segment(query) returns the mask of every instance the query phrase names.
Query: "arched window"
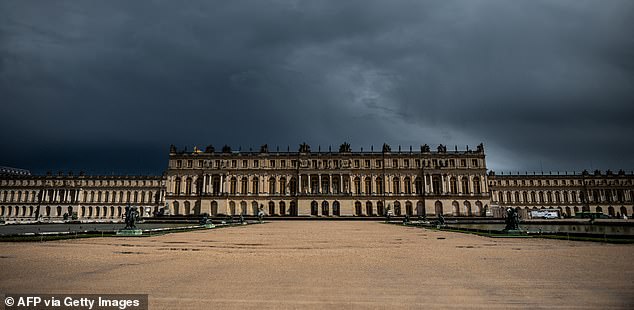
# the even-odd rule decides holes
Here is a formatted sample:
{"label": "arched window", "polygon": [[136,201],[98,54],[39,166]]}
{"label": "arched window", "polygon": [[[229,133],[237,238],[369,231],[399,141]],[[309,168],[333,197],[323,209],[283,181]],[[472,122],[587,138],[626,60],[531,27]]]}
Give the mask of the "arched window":
{"label": "arched window", "polygon": [[372,194],[372,182],[371,177],[365,177],[365,194],[368,195]]}
{"label": "arched window", "polygon": [[279,188],[280,194],[285,195],[287,193],[286,182],[286,178],[282,177],[279,182]]}
{"label": "arched window", "polygon": [[274,215],[275,213],[275,205],[273,201],[270,201],[268,205],[269,207],[269,215]]}
{"label": "arched window", "polygon": [[359,177],[357,177],[354,179],[355,193],[355,194],[360,195],[361,193],[361,182]]}
{"label": "arched window", "polygon": [[498,202],[500,203],[504,203],[504,196],[502,191],[499,191],[498,194]]}
{"label": "arched window", "polygon": [[553,201],[552,193],[549,190],[546,194],[547,200],[548,203],[552,203]]}
{"label": "arched window", "polygon": [[253,193],[257,195],[258,193],[259,195],[259,179],[258,177],[254,177],[252,181],[252,185]]}
{"label": "arched window", "polygon": [[421,177],[417,177],[415,180],[415,185],[416,193],[420,195],[421,194],[423,193],[423,181]]}
{"label": "arched window", "polygon": [[401,214],[401,206],[399,201],[395,201],[394,204],[394,215],[396,216],[400,216]]}
{"label": "arched window", "polygon": [[474,177],[473,180],[473,190],[475,194],[481,194],[481,189],[480,178],[478,177]]}
{"label": "arched window", "polygon": [[470,194],[469,181],[467,177],[463,177],[461,181],[462,189],[462,193],[465,194]]}
{"label": "arched window", "polygon": [[399,177],[393,177],[393,193],[396,194],[400,194],[401,192],[400,185],[400,181]]}
{"label": "arched window", "polygon": [[366,215],[369,216],[373,215],[373,209],[372,202],[368,201],[366,203]]}
{"label": "arched window", "polygon": [[273,195],[274,194],[276,193],[276,181],[274,177],[270,177],[269,180],[269,194]]}
{"label": "arched window", "polygon": [[405,194],[412,194],[411,179],[409,177],[405,177],[404,180],[404,186]]}
{"label": "arched window", "polygon": [[383,194],[384,190],[384,183],[382,178],[380,177],[379,176],[376,180],[376,184],[377,194]]}
{"label": "arched window", "polygon": [[442,202],[438,201],[436,201],[434,205],[435,207],[435,213],[436,215],[440,215],[443,214],[443,207]]}
{"label": "arched window", "polygon": [[333,211],[333,215],[335,216],[339,216],[340,214],[340,205],[338,201],[334,201],[332,207]]}
{"label": "arched window", "polygon": [[457,179],[455,177],[451,177],[450,182],[450,190],[452,194],[456,194],[458,193],[457,186]]}
{"label": "arched window", "polygon": [[330,180],[328,175],[322,175],[321,179],[321,193],[329,193],[330,191],[329,186],[330,188]]}
{"label": "arched window", "polygon": [[286,202],[283,201],[279,202],[279,212],[281,216],[282,214],[282,216],[286,215],[286,208],[285,203]]}
{"label": "arched window", "polygon": [[318,216],[318,203],[316,201],[312,201],[311,204],[311,215],[314,216]]}
{"label": "arched window", "polygon": [[522,194],[523,200],[524,203],[528,203],[529,202],[528,198],[528,194],[527,192],[523,192]]}
{"label": "arched window", "polygon": [[290,189],[290,193],[291,195],[295,195],[297,192],[297,181],[295,177],[292,177],[290,181],[289,187]]}
{"label": "arched window", "polygon": [[[174,191],[178,196],[181,192],[181,179],[180,177],[176,177],[175,182],[175,187]],[[121,196],[120,196],[121,198],[123,197]]]}
{"label": "arched window", "polygon": [[506,196],[507,200],[508,203],[512,203],[512,196],[511,192],[506,192]]}
{"label": "arched window", "polygon": [[531,192],[531,201],[532,203],[536,203],[537,201],[535,192]]}
{"label": "arched window", "polygon": [[322,215],[325,216],[329,216],[329,203],[327,201],[323,201],[322,204]]}
{"label": "arched window", "polygon": [[437,175],[433,176],[432,177],[432,189],[433,193],[437,195],[442,194],[442,190],[441,177]]}
{"label": "arched window", "polygon": [[192,193],[192,178],[190,177],[189,176],[186,180],[186,187],[185,194],[187,195],[191,195]]}
{"label": "arched window", "polygon": [[359,216],[362,215],[362,206],[360,201],[356,201],[355,204],[355,215]]}
{"label": "arched window", "polygon": [[544,203],[544,196],[543,192],[540,191],[539,194],[539,201],[540,203]]}
{"label": "arched window", "polygon": [[248,190],[247,185],[248,187],[248,178],[245,176],[244,175],[241,179],[241,194],[246,195]]}
{"label": "arched window", "polygon": [[410,216],[414,215],[413,214],[413,207],[411,202],[409,201],[407,201],[406,204],[406,214]]}
{"label": "arched window", "polygon": [[520,202],[520,197],[519,192],[514,192],[515,202],[518,203]]}

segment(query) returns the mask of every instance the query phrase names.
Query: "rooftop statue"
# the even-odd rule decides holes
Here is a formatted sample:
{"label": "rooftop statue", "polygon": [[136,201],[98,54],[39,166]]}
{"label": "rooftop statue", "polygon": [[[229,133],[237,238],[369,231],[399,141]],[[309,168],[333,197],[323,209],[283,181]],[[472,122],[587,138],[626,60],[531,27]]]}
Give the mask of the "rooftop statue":
{"label": "rooftop statue", "polygon": [[481,143],[477,146],[477,150],[476,151],[480,153],[483,153],[484,152],[484,148],[483,143]]}
{"label": "rooftop statue", "polygon": [[222,153],[231,153],[231,147],[227,145],[224,145],[222,148]]}
{"label": "rooftop statue", "polygon": [[177,151],[176,147],[174,147],[176,146],[172,144],[171,146],[170,144],[170,153],[176,153]]}
{"label": "rooftop statue", "polygon": [[260,153],[266,153],[270,152],[268,150],[268,144],[265,144],[261,145],[260,149]]}
{"label": "rooftop statue", "polygon": [[437,147],[438,152],[441,153],[446,153],[447,151],[447,149],[445,145],[441,144]]}
{"label": "rooftop statue", "polygon": [[345,142],[344,143],[340,145],[339,150],[340,153],[350,153],[351,151],[351,147],[349,143]]}
{"label": "rooftop statue", "polygon": [[214,153],[215,151],[215,147],[214,149],[213,145],[208,145],[205,149],[205,153]]}
{"label": "rooftop statue", "polygon": [[299,152],[302,153],[310,153],[310,146],[304,142],[305,143],[302,143],[299,147]]}
{"label": "rooftop statue", "polygon": [[421,146],[421,152],[425,153],[429,153],[430,152],[430,148],[429,145],[425,144]]}
{"label": "rooftop statue", "polygon": [[391,148],[389,144],[385,143],[383,145],[383,150],[381,150],[385,153],[387,153],[391,152]]}

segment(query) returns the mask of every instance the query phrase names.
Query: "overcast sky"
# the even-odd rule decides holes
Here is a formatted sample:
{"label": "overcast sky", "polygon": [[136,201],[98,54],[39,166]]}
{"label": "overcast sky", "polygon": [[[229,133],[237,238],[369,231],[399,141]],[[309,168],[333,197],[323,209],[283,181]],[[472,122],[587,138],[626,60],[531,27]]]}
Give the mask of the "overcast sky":
{"label": "overcast sky", "polygon": [[268,142],[270,149],[295,150],[304,140],[315,150],[348,141],[354,150],[378,148],[385,142],[408,151],[410,146],[447,144],[450,150],[485,143],[489,169],[500,171],[565,171],[588,169],[634,169],[634,1],[629,0],[401,1],[293,1],[289,0],[217,1],[60,1],[0,0],[0,165],[30,169],[37,173],[69,169],[100,173],[161,173],[165,168],[170,143],[182,148],[229,145],[247,150]]}

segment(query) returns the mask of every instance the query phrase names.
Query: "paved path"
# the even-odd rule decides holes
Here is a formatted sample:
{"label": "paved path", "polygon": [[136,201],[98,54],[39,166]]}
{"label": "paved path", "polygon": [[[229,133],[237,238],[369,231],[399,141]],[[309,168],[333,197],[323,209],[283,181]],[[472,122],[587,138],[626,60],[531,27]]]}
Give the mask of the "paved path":
{"label": "paved path", "polygon": [[291,221],[231,228],[189,232],[142,238],[97,238],[36,243],[0,243],[0,292],[79,293],[149,293],[151,309],[226,308],[431,308],[562,308],[581,309],[632,308],[634,304],[634,269],[632,265],[634,246],[538,239],[494,239],[458,233],[441,232],[370,222],[305,222]]}

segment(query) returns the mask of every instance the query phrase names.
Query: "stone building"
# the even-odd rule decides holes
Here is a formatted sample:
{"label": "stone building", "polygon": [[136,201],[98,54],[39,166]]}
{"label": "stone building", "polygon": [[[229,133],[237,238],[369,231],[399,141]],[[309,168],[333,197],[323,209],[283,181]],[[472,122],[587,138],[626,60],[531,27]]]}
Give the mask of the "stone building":
{"label": "stone building", "polygon": [[392,151],[389,145],[384,145],[381,151],[352,152],[349,144],[343,143],[337,151],[312,151],[309,145],[301,144],[297,152],[271,152],[265,144],[256,152],[233,151],[227,145],[217,152],[211,145],[204,150],[196,149],[192,152],[177,151],[175,147],[171,147],[166,180],[166,201],[170,213],[182,215],[203,213],[233,215],[256,215],[261,208],[267,215],[305,216],[370,216],[385,215],[388,209],[395,215],[430,215],[479,216],[484,214],[489,204],[489,196],[484,149],[481,144],[476,150],[448,151],[442,144],[433,151],[426,144],[418,150]]}
{"label": "stone building", "polygon": [[415,151],[411,148],[394,150],[387,144],[380,150],[353,152],[349,144],[344,143],[336,150],[314,151],[305,143],[296,151],[271,151],[265,144],[257,152],[234,151],[227,145],[217,152],[211,145],[203,150],[196,148],[189,152],[170,147],[167,171],[161,176],[94,176],[65,174],[30,175],[27,170],[11,168],[0,174],[0,220],[63,219],[65,215],[83,220],[120,220],[127,205],[140,207],[143,216],[166,215],[256,215],[261,210],[270,216],[368,217],[388,214],[418,216],[502,216],[507,207],[518,208],[525,219],[531,210],[554,209],[566,216],[574,216],[582,212],[597,212],[614,217],[634,214],[634,174],[621,171],[601,173],[504,175],[487,172],[484,148],[481,144],[474,150],[449,150],[442,144],[433,150],[425,144]]}
{"label": "stone building", "polygon": [[63,174],[54,175],[49,174],[44,176],[26,175],[6,175],[0,176],[0,217],[8,220],[63,219],[66,213],[68,219],[72,219],[74,215],[79,219],[102,220],[119,220],[125,212],[125,206],[130,205],[140,207],[143,216],[151,216],[164,205],[164,193],[165,183],[162,176],[94,176]]}
{"label": "stone building", "polygon": [[491,202],[494,206],[519,208],[521,216],[527,218],[530,210],[557,209],[562,216],[571,217],[582,212],[589,212],[600,213],[614,217],[628,216],[634,213],[634,174],[620,171],[616,174],[610,171],[603,173],[597,170],[592,175],[586,171],[579,173],[534,174],[500,175],[489,171],[488,180],[491,191]]}

